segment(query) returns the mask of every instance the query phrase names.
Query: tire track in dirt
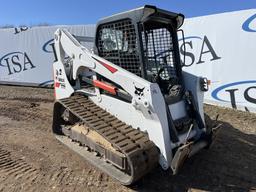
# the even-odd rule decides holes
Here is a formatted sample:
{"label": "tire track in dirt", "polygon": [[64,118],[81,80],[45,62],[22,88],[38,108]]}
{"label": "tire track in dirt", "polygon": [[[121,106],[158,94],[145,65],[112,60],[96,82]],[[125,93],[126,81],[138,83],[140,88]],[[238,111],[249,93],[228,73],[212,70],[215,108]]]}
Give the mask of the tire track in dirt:
{"label": "tire track in dirt", "polygon": [[[88,183],[85,178],[83,174],[77,174],[73,171],[66,167],[53,168],[49,172],[39,169],[33,165],[33,162],[29,163],[25,161],[22,157],[18,157],[16,153],[15,155],[14,153],[0,147],[0,191],[24,191],[28,192],[33,191],[38,191],[38,187],[43,191],[64,191],[66,187],[71,187],[73,191],[81,191],[87,187]],[[91,178],[96,177],[95,173],[89,172],[84,174],[90,174]],[[94,186],[94,183],[91,183],[90,186]]]}
{"label": "tire track in dirt", "polygon": [[[25,185],[28,183],[30,183],[38,176],[39,172],[36,168],[29,164],[21,158],[13,156],[10,151],[0,148],[0,175],[1,173],[0,181],[2,184],[0,190],[1,191],[10,191],[10,185],[17,182],[21,182]],[[30,190],[28,191],[32,191],[34,190]]]}
{"label": "tire track in dirt", "polygon": [[14,120],[21,121],[31,121],[31,120],[44,122],[48,118],[50,117],[50,114],[47,115],[42,113],[45,111],[41,111],[39,103],[27,103],[13,102],[9,102],[7,106],[5,102],[0,102],[0,116],[2,116],[10,118]]}
{"label": "tire track in dirt", "polygon": [[38,184],[47,183],[46,188],[50,189],[54,189],[61,186],[67,182],[73,183],[75,181],[81,183],[82,179],[81,178],[77,179],[71,170],[65,167],[61,167],[61,168],[55,171],[52,170],[50,174],[43,172],[31,164],[27,163],[24,159],[13,155],[10,151],[0,148],[0,176],[1,174],[0,181],[1,185],[0,186],[0,191],[13,191],[17,190],[28,191],[37,191],[36,189]]}

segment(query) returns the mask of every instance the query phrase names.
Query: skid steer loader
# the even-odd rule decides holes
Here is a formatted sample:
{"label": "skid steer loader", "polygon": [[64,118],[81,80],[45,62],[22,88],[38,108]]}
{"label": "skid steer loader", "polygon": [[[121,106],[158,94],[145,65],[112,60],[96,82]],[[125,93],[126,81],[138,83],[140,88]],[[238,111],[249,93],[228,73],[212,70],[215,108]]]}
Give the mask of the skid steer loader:
{"label": "skid steer loader", "polygon": [[159,163],[163,170],[170,168],[175,175],[185,160],[202,149],[207,147],[211,144],[213,132],[211,127],[207,127],[204,120],[203,105],[203,94],[208,88],[207,80],[182,71],[177,34],[178,30],[183,23],[184,18],[183,14],[178,14],[160,9],[153,6],[146,6],[101,19],[97,24],[94,50],[90,51],[81,45],[82,38],[72,35],[67,31],[58,29],[55,34],[55,53],[58,60],[53,64],[54,72],[55,101],[53,116],[53,131],[57,139],[79,154],[92,164],[125,185],[129,185],[138,180],[151,170]]}

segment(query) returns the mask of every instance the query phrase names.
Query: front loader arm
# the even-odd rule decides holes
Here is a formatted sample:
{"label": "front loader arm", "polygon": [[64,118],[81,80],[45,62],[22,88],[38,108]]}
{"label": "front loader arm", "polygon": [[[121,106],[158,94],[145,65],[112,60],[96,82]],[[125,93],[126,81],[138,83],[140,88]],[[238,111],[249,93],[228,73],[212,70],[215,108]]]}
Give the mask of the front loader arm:
{"label": "front loader arm", "polygon": [[[92,53],[87,49],[80,44],[70,33],[65,30],[58,29],[55,34],[55,41],[56,53],[58,60],[63,63],[65,54],[72,58],[73,64],[72,72],[73,76],[73,79],[77,79],[77,72],[80,67],[85,67],[110,80],[122,87],[124,90],[132,96],[134,102],[138,104],[141,103],[146,106],[149,106],[150,99],[150,95],[151,83],[116,65]],[[136,92],[136,88],[145,91],[142,93]],[[139,95],[140,99],[136,99]],[[160,88],[158,92],[160,94]],[[141,97],[143,93],[144,97]]]}

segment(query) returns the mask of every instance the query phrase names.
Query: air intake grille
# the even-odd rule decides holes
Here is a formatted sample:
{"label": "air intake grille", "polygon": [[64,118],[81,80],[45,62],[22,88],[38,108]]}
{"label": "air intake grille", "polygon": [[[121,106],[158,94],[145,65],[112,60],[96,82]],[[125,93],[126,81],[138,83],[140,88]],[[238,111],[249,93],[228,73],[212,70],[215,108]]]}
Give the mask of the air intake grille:
{"label": "air intake grille", "polygon": [[112,23],[100,25],[98,33],[97,43],[99,55],[100,56],[113,63],[141,77],[141,70],[139,57],[138,52],[137,41],[136,34],[134,26],[130,20],[126,19]]}
{"label": "air intake grille", "polygon": [[160,74],[161,78],[168,80],[171,77],[177,77],[177,75],[174,57],[174,51],[172,35],[170,31],[168,29],[164,28],[159,28],[155,29],[145,30],[142,34],[144,52],[144,56],[146,60],[147,64],[147,71],[149,71],[153,73],[153,74],[157,74],[160,69],[164,67],[164,71]]}

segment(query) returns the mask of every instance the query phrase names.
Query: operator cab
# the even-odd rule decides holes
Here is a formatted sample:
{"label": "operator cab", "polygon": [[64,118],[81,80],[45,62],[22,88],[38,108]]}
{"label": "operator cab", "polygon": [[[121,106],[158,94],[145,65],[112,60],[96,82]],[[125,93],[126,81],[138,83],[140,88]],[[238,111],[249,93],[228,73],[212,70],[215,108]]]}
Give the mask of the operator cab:
{"label": "operator cab", "polygon": [[184,17],[182,14],[178,14],[156,8],[155,6],[146,5],[146,6],[119,14],[114,15],[110,17],[104,18],[98,22],[95,41],[95,53],[109,61],[151,82],[158,84],[163,94],[168,98],[168,96],[175,97],[181,94],[182,86],[181,67],[177,34],[177,30],[183,23]]}

